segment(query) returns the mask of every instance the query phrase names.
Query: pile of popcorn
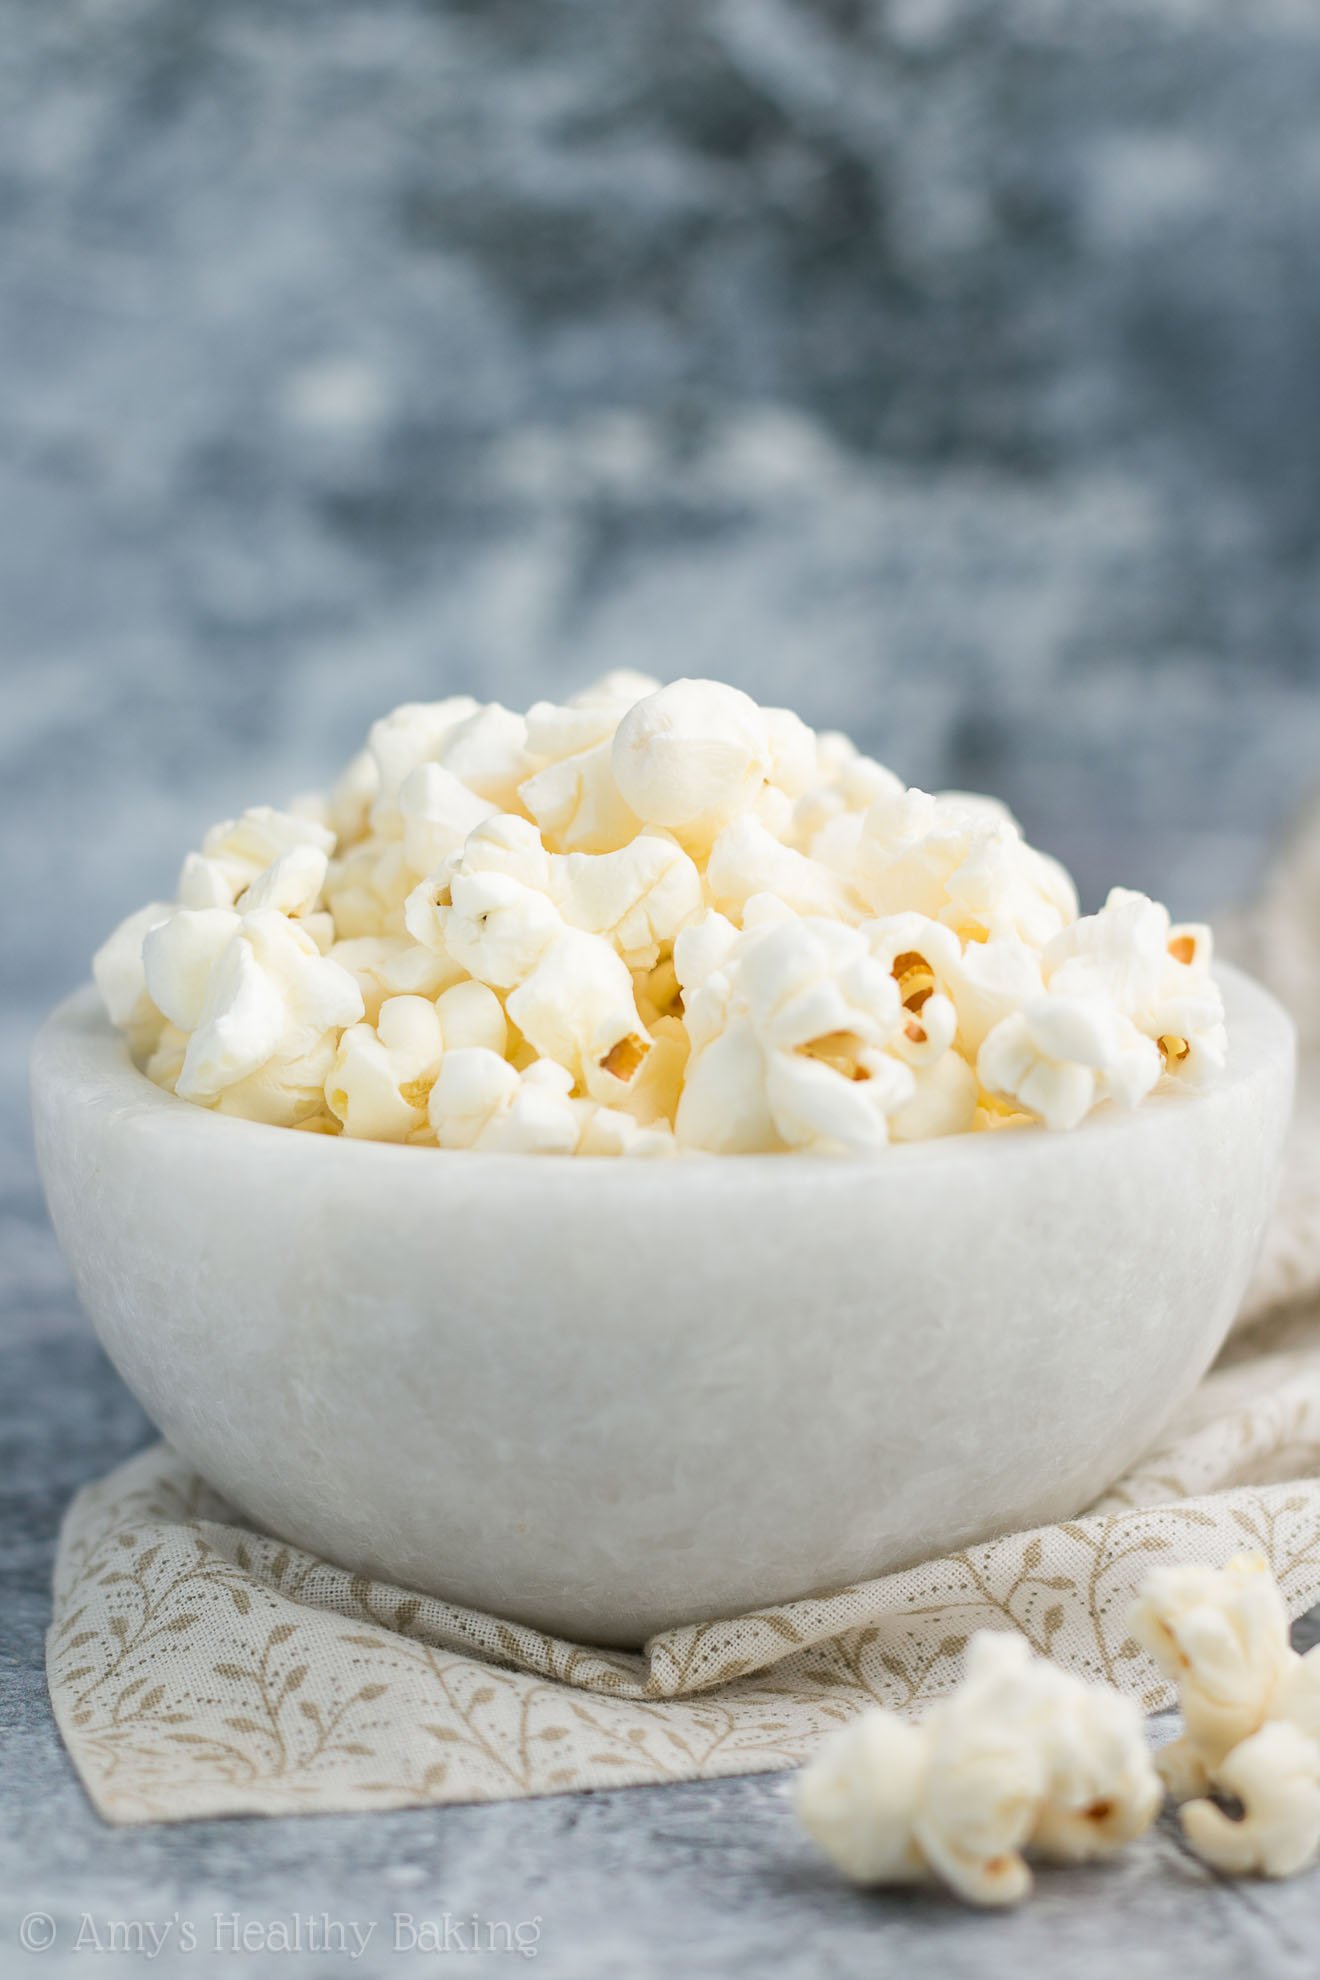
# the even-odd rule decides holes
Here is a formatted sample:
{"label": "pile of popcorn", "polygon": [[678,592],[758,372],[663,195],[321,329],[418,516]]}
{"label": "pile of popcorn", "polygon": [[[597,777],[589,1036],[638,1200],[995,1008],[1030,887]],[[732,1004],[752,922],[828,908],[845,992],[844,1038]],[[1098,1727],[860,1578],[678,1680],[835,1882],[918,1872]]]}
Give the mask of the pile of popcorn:
{"label": "pile of popcorn", "polygon": [[[1180,1803],[1183,1831],[1196,1853],[1224,1874],[1293,1875],[1320,1855],[1320,1649],[1301,1657],[1290,1647],[1286,1609],[1264,1559],[1242,1554],[1220,1569],[1196,1565],[1160,1569],[1149,1577],[1129,1617],[1134,1636],[1178,1686],[1185,1732],[1151,1762],[1136,1706],[1105,1685],[1091,1685],[1032,1655],[1022,1637],[986,1632],[971,1638],[960,1687],[916,1726],[876,1708],[834,1733],[797,1780],[796,1803],[802,1824],[848,1878],[867,1886],[939,1880],[967,1902],[990,1907],[1016,1903],[1032,1889],[1027,1856],[1078,1863],[1109,1854],[1138,1838],[1153,1822],[1167,1788]],[[1241,1804],[1235,1814],[1207,1796],[1211,1791]]]}
{"label": "pile of popcorn", "polygon": [[204,1108],[288,1127],[370,1139],[511,1152],[658,1155],[675,1151],[868,1153],[891,1142],[1038,1122],[1070,1129],[1103,1101],[1134,1107],[1165,1077],[1200,1082],[1222,1065],[1227,1042],[1205,926],[1171,926],[1167,911],[1141,894],[1115,889],[1101,913],[1079,919],[1073,884],[992,799],[912,790],[850,743],[712,680],[655,681],[617,672],[562,705],[538,703],[525,716],[463,697],[401,707],[379,721],[331,794],[216,825],[184,863],[176,897],[130,915],[95,957],[95,976],[110,1016],[153,1081]]}

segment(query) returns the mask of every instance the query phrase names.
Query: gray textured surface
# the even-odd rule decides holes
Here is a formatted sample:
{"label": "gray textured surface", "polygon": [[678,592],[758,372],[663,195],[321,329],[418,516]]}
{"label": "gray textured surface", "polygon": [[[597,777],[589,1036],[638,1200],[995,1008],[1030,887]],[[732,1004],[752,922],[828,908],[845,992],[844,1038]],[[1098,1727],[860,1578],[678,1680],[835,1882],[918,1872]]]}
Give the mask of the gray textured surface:
{"label": "gray textured surface", "polygon": [[1066,0],[459,0],[209,0],[32,0],[6,9],[0,48],[0,827],[8,857],[0,1000],[0,1552],[5,1582],[0,1795],[0,1971],[26,1971],[8,1930],[25,1905],[47,1903],[63,1920],[329,1910],[381,1921],[394,1909],[544,1918],[540,1969],[563,1974],[1069,1971],[1071,1975],[1312,1971],[1317,1883],[1228,1889],[1189,1863],[1168,1830],[1112,1872],[1049,1878],[1040,1905],[1012,1920],[976,1920],[926,1898],[869,1900],[841,1890],[799,1843],[771,1780],[469,1811],[108,1834],[89,1816],[53,1736],[39,1672],[51,1544],[68,1493],[143,1438],[143,1422],[83,1337],[29,1172],[20,1088],[26,1031],[119,914],[169,883],[181,850],[214,815],[318,779],[387,702],[462,685],[520,704],[613,663],[719,673],[853,731],[913,779],[1000,789],[1097,895],[1112,878],[1152,886],[1192,913],[1240,890],[1317,765],[1320,276],[1314,252],[1320,16],[1295,0],[1123,0],[1083,9]]}
{"label": "gray textured surface", "polygon": [[[112,1922],[193,1924],[203,1949],[189,1958],[166,1949],[152,1971],[265,1974],[351,1970],[387,1975],[425,1969],[417,1958],[390,1950],[396,1912],[465,1923],[542,1921],[534,1971],[573,1980],[651,1980],[677,1973],[805,1979],[898,1972],[961,1977],[993,1973],[1163,1980],[1175,1964],[1201,1976],[1313,1974],[1320,1874],[1282,1886],[1228,1885],[1188,1857],[1167,1818],[1153,1836],[1110,1867],[1042,1873],[1037,1900],[1012,1917],[977,1917],[931,1894],[859,1895],[840,1884],[796,1830],[777,1777],[397,1814],[108,1830],[94,1818],[72,1776],[47,1710],[41,1664],[51,1552],[60,1511],[71,1492],[142,1441],[146,1426],[77,1321],[49,1240],[29,1206],[10,1194],[5,1202],[25,1247],[8,1247],[0,1368],[0,1566],[6,1592],[0,1719],[0,1973],[29,1971],[16,1937],[23,1915],[38,1909],[54,1919],[60,1939],[30,1970],[52,1975],[147,1970],[141,1955],[75,1951],[86,1918],[107,1943]],[[254,1952],[208,1958],[216,1913],[265,1934],[297,1912],[376,1926],[364,1960]],[[506,1954],[468,1956],[458,1967],[522,1966]]]}
{"label": "gray textured surface", "polygon": [[1320,14],[1294,0],[1120,0],[827,0],[350,0],[269,8],[256,0],[51,0],[9,8],[0,42],[0,828],[23,835],[0,983],[12,1005],[51,967],[71,987],[96,936],[173,876],[179,851],[212,817],[318,778],[390,700],[472,684],[515,704],[615,663],[718,673],[861,735],[914,781],[999,789],[1097,894],[1114,878],[1167,891],[1189,913],[1237,892],[1317,764],[1319,285],[1314,247]]}

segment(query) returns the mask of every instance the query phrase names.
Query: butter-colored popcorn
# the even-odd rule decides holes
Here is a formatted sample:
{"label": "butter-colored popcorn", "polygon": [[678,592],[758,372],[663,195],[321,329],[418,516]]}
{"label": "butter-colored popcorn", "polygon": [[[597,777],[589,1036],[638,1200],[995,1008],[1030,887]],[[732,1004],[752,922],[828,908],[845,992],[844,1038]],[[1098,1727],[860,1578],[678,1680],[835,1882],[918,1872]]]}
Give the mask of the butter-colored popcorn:
{"label": "butter-colored popcorn", "polygon": [[446,1053],[431,1091],[428,1110],[430,1123],[440,1147],[508,1153],[573,1154],[577,1148],[583,1124],[571,1096],[572,1074],[548,1060],[539,1060],[523,1073],[484,1047],[469,1047]]}
{"label": "butter-colored popcorn", "polygon": [[[756,921],[729,945],[723,962],[694,984],[684,1012],[693,1044],[675,1124],[680,1143],[718,1153],[821,1148],[862,1151],[882,1146],[888,1137],[887,1116],[911,1098],[916,1086],[910,1069],[886,1050],[907,1019],[892,971],[872,957],[864,934],[837,922],[788,914],[782,920]],[[714,959],[701,949],[722,942],[720,921],[714,920],[681,936],[675,957],[681,979]]]}
{"label": "butter-colored popcorn", "polygon": [[1233,1818],[1209,1798],[1190,1801],[1180,1810],[1184,1833],[1195,1852],[1218,1870],[1229,1875],[1255,1874],[1273,1878],[1287,1878],[1310,1866],[1320,1854],[1320,1744],[1297,1726],[1282,1719],[1272,1720],[1232,1749],[1215,1771],[1214,1786],[1242,1803],[1243,1815]]}
{"label": "butter-colored popcorn", "polygon": [[1131,1611],[1128,1625],[1134,1638],[1177,1685],[1184,1722],[1184,1736],[1162,1750],[1158,1764],[1173,1793],[1180,1799],[1205,1790],[1230,1752],[1278,1712],[1302,1660],[1290,1647],[1286,1609],[1273,1576],[1261,1555],[1246,1553],[1233,1557],[1222,1570],[1198,1564],[1157,1568],[1148,1576]]}
{"label": "butter-colored popcorn", "polygon": [[201,1001],[194,1009],[200,941],[175,968],[169,984],[179,997],[179,1008],[194,1021],[179,1027],[190,1031],[189,1043],[175,1089],[180,1097],[211,1105],[225,1090],[276,1060],[298,1061],[324,1038],[325,1032],[354,1023],[362,1016],[362,998],[353,976],[319,952],[307,933],[275,910],[261,910],[245,916],[211,964]]}
{"label": "butter-colored popcorn", "polygon": [[332,859],[325,887],[325,900],[333,918],[336,935],[341,939],[404,934],[406,900],[418,882],[408,863],[402,839],[372,839],[359,843],[342,858]]}
{"label": "butter-colored popcorn", "polygon": [[659,684],[642,675],[620,672],[609,675],[564,706],[538,702],[527,717],[527,750],[540,767],[519,787],[519,801],[540,829],[548,847],[557,852],[606,853],[626,846],[641,829],[641,821],[627,804],[614,778],[613,739],[620,718],[638,701],[657,691]]}
{"label": "butter-colored popcorn", "polygon": [[479,1046],[502,1057],[507,1050],[509,1029],[503,1005],[492,990],[473,979],[465,979],[450,986],[438,996],[435,1007],[440,1020],[445,1051]]}
{"label": "butter-colored popcorn", "polygon": [[[376,832],[388,832],[398,824],[398,797],[406,780],[420,764],[437,761],[446,743],[460,725],[478,712],[481,705],[469,696],[456,696],[432,703],[404,703],[372,724],[365,749],[375,768],[375,790],[369,819]],[[359,771],[356,780],[359,790],[370,782],[369,773]]]}
{"label": "butter-colored popcorn", "polygon": [[1209,971],[1212,952],[1211,932],[1204,924],[1171,925],[1167,910],[1141,893],[1115,887],[1101,912],[1078,920],[1055,936],[1043,951],[1042,967],[1052,991],[1102,998],[1157,1046],[1163,1071],[1193,1083],[1203,1083],[1224,1065],[1227,1047],[1222,996]]}
{"label": "butter-colored popcorn", "polygon": [[829,868],[776,839],[758,818],[746,814],[725,827],[713,841],[706,870],[706,891],[709,904],[732,919],[741,920],[748,900],[758,895],[770,894],[801,914],[857,920],[863,909],[844,880]]}
{"label": "butter-colored popcorn", "polygon": [[[1074,1125],[1104,1101],[1133,1106],[1163,1078],[1198,1084],[1221,1067],[1227,1045],[1207,928],[1177,924],[1145,897],[1116,889],[1098,915],[1079,918],[1072,884],[992,798],[913,790],[835,731],[817,735],[796,715],[712,680],[657,681],[624,670],[525,715],[463,696],[402,705],[381,718],[330,794],[250,810],[213,828],[182,866],[174,902],[152,904],[112,933],[93,965],[108,1010],[149,1076],[206,1106],[323,1133],[578,1152],[874,1153],[888,1144],[962,1132]],[[453,1057],[439,1135],[416,1098],[435,1056],[421,1041],[382,1039],[382,1011],[412,997],[429,1007],[406,1022],[441,1036],[440,1064]]]}
{"label": "butter-colored popcorn", "polygon": [[308,846],[328,856],[334,851],[334,833],[319,822],[267,806],[246,809],[239,818],[218,823],[204,835],[201,855],[222,871],[234,888],[233,899],[260,878],[283,855]]}
{"label": "butter-colored popcorn", "polygon": [[[1310,1865],[1320,1854],[1320,1653],[1297,1654],[1290,1645],[1286,1607],[1269,1567],[1260,1555],[1242,1553],[1220,1569],[1195,1564],[1157,1569],[1145,1581],[1128,1619],[1133,1636],[1178,1686],[1184,1733],[1159,1753],[1158,1768],[1182,1809],[1183,1831],[1194,1850],[1222,1872],[1285,1877]],[[1244,1812],[1234,1817],[1204,1796],[1209,1788],[1238,1800]]]}
{"label": "butter-colored popcorn", "polygon": [[349,1136],[387,1141],[406,1141],[426,1126],[429,1095],[439,1069],[444,1045],[442,1022],[434,1003],[416,996],[397,996],[382,1002],[375,1024],[359,1023],[343,1031],[324,1088],[327,1106]]}
{"label": "butter-colored popcorn", "polygon": [[858,845],[856,884],[877,915],[910,909],[951,926],[964,942],[1009,937],[1040,947],[1067,925],[1076,914],[1076,896],[1063,869],[1024,843],[1016,823],[999,807],[990,808],[958,794],[933,795],[914,789],[896,792],[886,789],[878,794],[868,812]]}
{"label": "butter-colored popcorn", "polygon": [[537,1053],[565,1067],[585,1094],[609,1105],[622,1095],[643,1065],[652,1045],[637,1008],[631,974],[613,947],[600,936],[567,929],[548,944],[533,969],[507,998],[507,1014]]}
{"label": "butter-colored popcorn", "polygon": [[934,1876],[969,1903],[993,1908],[1016,1903],[1029,1894],[1032,1879],[1025,1852],[1076,1862],[1109,1854],[1139,1836],[1152,1821],[1161,1797],[1137,1712],[1131,1703],[1033,1658],[1020,1638],[982,1633],[969,1643],[965,1674],[956,1691],[916,1727],[877,1709],[834,1734],[799,1778],[796,1804],[803,1824],[845,1874],[863,1884],[910,1883]]}
{"label": "butter-colored popcorn", "polygon": [[769,776],[774,760],[770,727],[762,710],[743,692],[715,681],[679,680],[634,705],[620,721],[613,742],[613,775],[625,802],[640,820],[674,831],[684,844],[706,847],[724,824],[748,809]]}
{"label": "butter-colored popcorn", "polygon": [[146,937],[175,913],[170,904],[153,902],[123,919],[97,951],[92,962],[93,977],[112,1023],[127,1034],[131,1049],[139,1055],[152,1048],[162,1027],[163,1015],[148,993],[143,953]]}
{"label": "butter-colored popcorn", "polygon": [[516,804],[518,788],[530,771],[531,761],[527,747],[527,727],[525,719],[495,702],[478,708],[447,732],[435,760],[480,799],[484,799],[507,812]]}
{"label": "butter-colored popcorn", "polygon": [[410,875],[423,879],[461,851],[468,836],[487,819],[498,814],[498,807],[469,788],[450,768],[429,761],[412,770],[397,794],[405,865]]}
{"label": "butter-colored popcorn", "polygon": [[669,837],[647,830],[617,851],[597,855],[577,853],[554,859],[550,882],[558,907],[568,925],[607,938],[630,970],[652,969],[680,932],[704,911],[701,874],[689,856]]}
{"label": "butter-colored popcorn", "polygon": [[1051,994],[1037,999],[996,1026],[983,1042],[977,1057],[977,1076],[991,1093],[1014,1102],[1055,1130],[1077,1126],[1099,1099],[1111,1097],[1128,1107],[1135,1106],[1155,1085],[1162,1071],[1158,1051],[1130,1022],[1096,999]]}
{"label": "butter-colored popcorn", "polygon": [[353,937],[333,944],[327,954],[354,977],[363,998],[364,1019],[374,1025],[384,999],[397,996],[420,996],[434,1001],[451,986],[466,984],[467,980],[459,966],[446,954],[402,936],[377,935]]}

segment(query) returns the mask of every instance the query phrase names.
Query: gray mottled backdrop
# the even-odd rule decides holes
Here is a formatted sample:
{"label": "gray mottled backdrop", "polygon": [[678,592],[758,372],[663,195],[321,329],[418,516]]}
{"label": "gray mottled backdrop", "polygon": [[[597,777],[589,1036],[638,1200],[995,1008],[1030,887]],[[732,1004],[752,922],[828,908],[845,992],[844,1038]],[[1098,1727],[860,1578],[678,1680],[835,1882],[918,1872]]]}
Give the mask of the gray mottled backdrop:
{"label": "gray mottled backdrop", "polygon": [[0,0],[0,821],[6,872],[0,981],[0,1967],[22,1965],[5,1916],[46,1904],[66,1922],[40,1970],[78,1980],[77,1914],[136,1919],[222,1909],[546,1913],[545,1971],[560,1976],[838,1973],[1143,1975],[1314,1972],[1315,1898],[1307,1882],[1240,1897],[1189,1863],[1168,1829],[1109,1878],[1061,1872],[1038,1907],[990,1925],[927,1902],[849,1895],[810,1859],[772,1780],[318,1823],[99,1832],[59,1750],[41,1679],[52,1543],[67,1496],[150,1433],[86,1336],[32,1176],[21,1092],[27,1033],[119,915],[161,889],[210,819],[321,780],[391,703],[466,687],[520,705],[615,665],[718,674],[854,733],[915,782],[997,789],[1078,872],[1088,901],[1122,878],[1195,913],[1246,889],[1286,815],[1320,773],[1320,5],[1303,0]]}
{"label": "gray mottled backdrop", "polygon": [[1320,459],[1320,12],[1299,0],[1104,0],[445,0],[13,0],[0,37],[0,807],[14,846],[1,974],[14,1036],[121,913],[162,886],[209,818],[321,778],[384,705],[465,686],[519,705],[615,664],[721,675],[852,731],[914,781],[997,789],[1077,870],[1090,900],[1113,878],[1154,887],[1191,912],[1240,892],[1318,765]]}

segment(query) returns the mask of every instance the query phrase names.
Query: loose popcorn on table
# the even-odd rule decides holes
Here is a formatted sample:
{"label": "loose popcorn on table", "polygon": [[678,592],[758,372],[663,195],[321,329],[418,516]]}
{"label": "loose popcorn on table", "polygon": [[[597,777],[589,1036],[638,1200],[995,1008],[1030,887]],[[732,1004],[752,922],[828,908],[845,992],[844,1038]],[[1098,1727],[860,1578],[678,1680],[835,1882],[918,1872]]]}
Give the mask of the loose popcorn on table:
{"label": "loose popcorn on table", "polygon": [[311,1132],[442,1147],[587,1154],[874,1154],[894,1142],[1033,1125],[1074,1128],[1098,1106],[1135,1107],[1162,1083],[1203,1084],[1223,1066],[1227,1044],[1208,928],[1178,923],[1146,896],[1116,888],[1100,913],[1080,918],[1071,882],[992,798],[911,790],[837,733],[814,734],[798,717],[715,681],[658,682],[619,671],[561,705],[538,702],[525,716],[466,697],[405,705],[380,719],[327,797],[253,809],[212,829],[184,862],[175,897],[132,914],[98,951],[93,970],[109,1015],[150,1079],[199,1106]]}
{"label": "loose popcorn on table", "polygon": [[[1197,1565],[1160,1568],[1148,1577],[1129,1617],[1132,1634],[1178,1688],[1185,1733],[1157,1756],[1160,1773],[1179,1802],[1186,1839],[1200,1856],[1225,1873],[1286,1877],[1310,1865],[1320,1853],[1320,1648],[1301,1656],[1290,1645],[1287,1612],[1273,1575],[1260,1555],[1242,1554],[1220,1569]],[[1241,1802],[1242,1815],[1231,1815],[1206,1796],[1211,1789]]]}
{"label": "loose popcorn on table", "polygon": [[1075,1863],[1110,1854],[1145,1832],[1159,1808],[1161,1793],[1135,1705],[1106,1687],[1092,1686],[1033,1656],[1021,1637],[983,1631],[969,1642],[964,1678],[954,1693],[916,1725],[874,1708],[833,1734],[797,1780],[796,1804],[801,1823],[845,1875],[864,1886],[939,1880],[970,1904],[998,1907],[1017,1903],[1029,1893],[1033,1879],[1024,1854]]}

